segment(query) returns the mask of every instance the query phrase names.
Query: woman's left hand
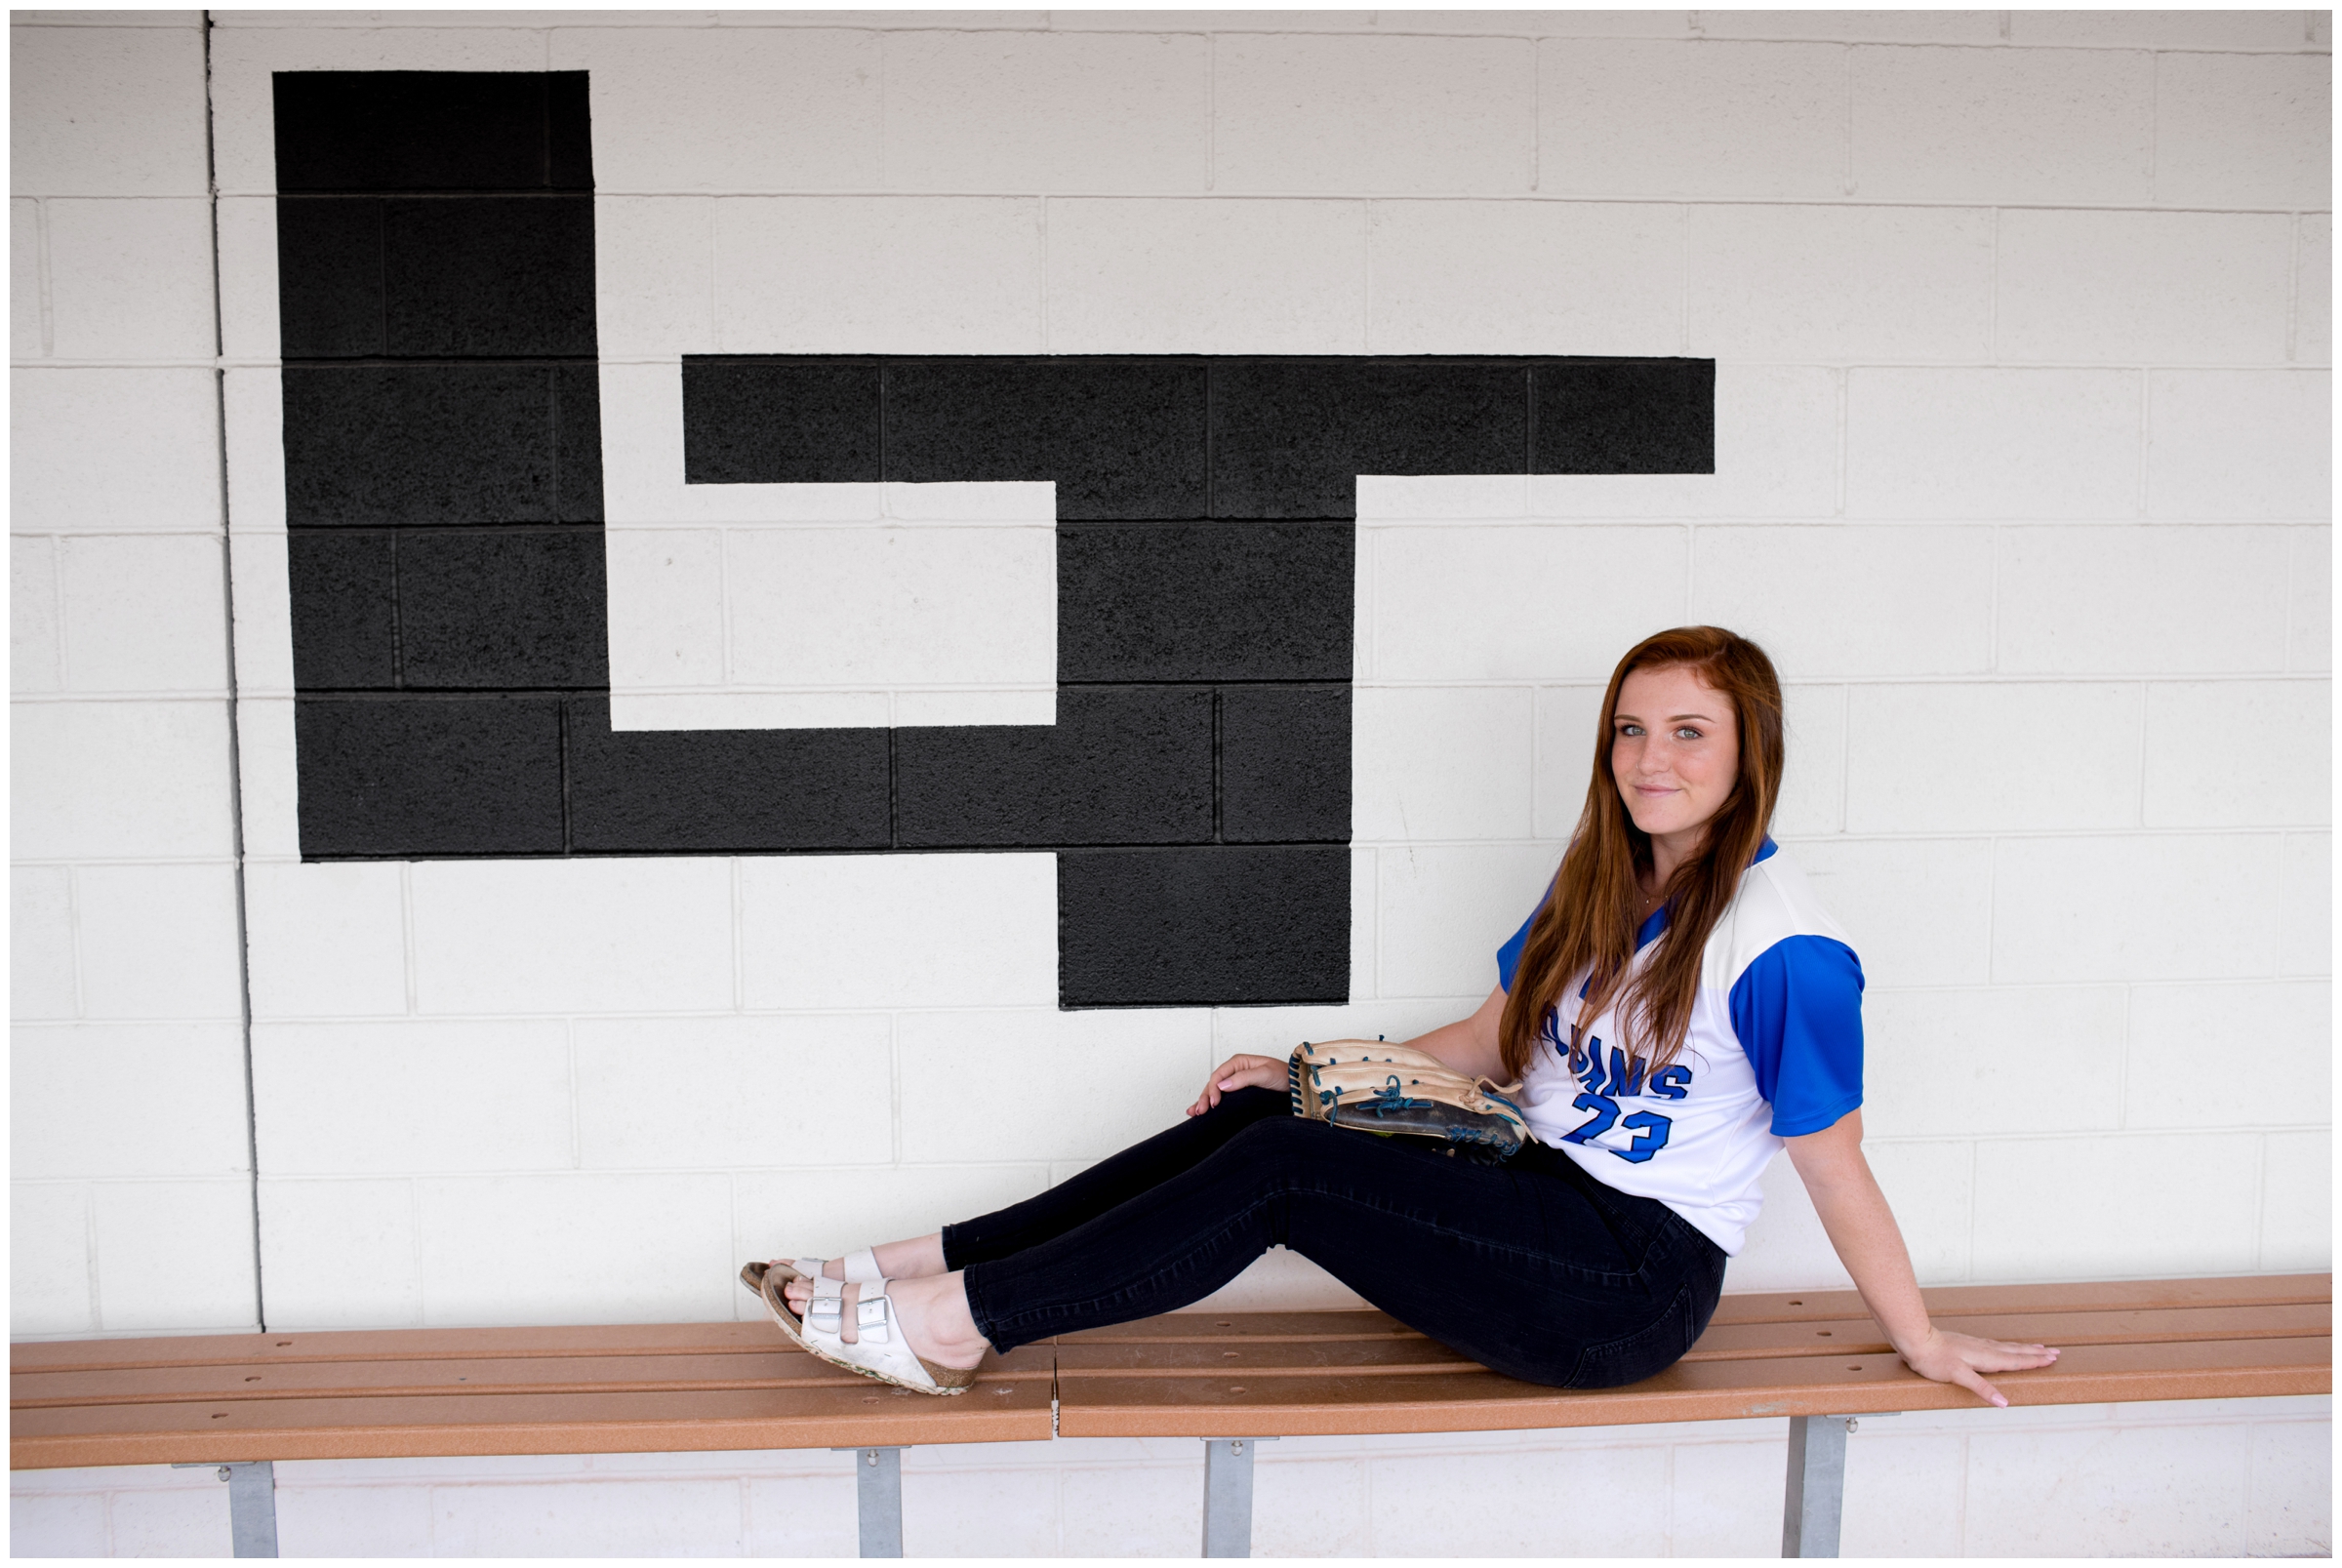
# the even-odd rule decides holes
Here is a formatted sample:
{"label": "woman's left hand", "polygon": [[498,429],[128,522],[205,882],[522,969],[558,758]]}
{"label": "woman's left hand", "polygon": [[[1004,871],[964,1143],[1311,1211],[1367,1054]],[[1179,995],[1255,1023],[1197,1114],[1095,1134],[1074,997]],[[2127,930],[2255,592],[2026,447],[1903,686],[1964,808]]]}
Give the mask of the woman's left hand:
{"label": "woman's left hand", "polygon": [[1899,1352],[1912,1369],[1934,1381],[1951,1383],[1966,1387],[1999,1408],[2007,1406],[2007,1399],[1980,1373],[2034,1369],[2050,1365],[2059,1358],[2059,1349],[2042,1345],[2005,1342],[1946,1331],[1931,1325],[1925,1342]]}
{"label": "woman's left hand", "polygon": [[1189,1117],[1199,1115],[1216,1106],[1225,1093],[1247,1087],[1282,1088],[1286,1085],[1287,1064],[1285,1059],[1240,1054],[1230,1059],[1214,1070],[1197,1099],[1187,1110]]}

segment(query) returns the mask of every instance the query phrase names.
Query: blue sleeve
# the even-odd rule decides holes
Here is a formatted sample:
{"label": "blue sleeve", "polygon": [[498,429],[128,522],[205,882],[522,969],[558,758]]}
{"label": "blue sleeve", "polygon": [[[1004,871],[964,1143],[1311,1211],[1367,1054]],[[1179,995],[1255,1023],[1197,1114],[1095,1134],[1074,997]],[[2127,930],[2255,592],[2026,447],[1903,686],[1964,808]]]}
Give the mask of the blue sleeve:
{"label": "blue sleeve", "polygon": [[1797,936],[1778,942],[1751,963],[1729,992],[1731,1023],[1753,1065],[1760,1094],[1772,1105],[1771,1132],[1785,1139],[1824,1130],[1861,1105],[1863,1041],[1860,1003],[1864,981],[1857,956],[1845,945],[1825,937]]}
{"label": "blue sleeve", "polygon": [[1522,954],[1529,932],[1539,910],[1534,908],[1512,937],[1499,947],[1497,955],[1500,987],[1509,993]]}

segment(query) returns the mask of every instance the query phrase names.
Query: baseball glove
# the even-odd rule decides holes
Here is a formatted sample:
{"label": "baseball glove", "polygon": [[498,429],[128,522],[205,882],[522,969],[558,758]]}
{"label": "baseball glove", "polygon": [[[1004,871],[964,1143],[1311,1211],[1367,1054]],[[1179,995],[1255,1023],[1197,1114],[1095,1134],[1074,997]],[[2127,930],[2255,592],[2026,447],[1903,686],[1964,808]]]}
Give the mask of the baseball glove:
{"label": "baseball glove", "polygon": [[1404,1135],[1439,1141],[1449,1152],[1489,1162],[1502,1161],[1515,1152],[1529,1133],[1520,1110],[1508,1097],[1519,1088],[1466,1078],[1426,1052],[1383,1041],[1342,1040],[1302,1044],[1288,1059],[1288,1088],[1294,1114],[1381,1135]]}

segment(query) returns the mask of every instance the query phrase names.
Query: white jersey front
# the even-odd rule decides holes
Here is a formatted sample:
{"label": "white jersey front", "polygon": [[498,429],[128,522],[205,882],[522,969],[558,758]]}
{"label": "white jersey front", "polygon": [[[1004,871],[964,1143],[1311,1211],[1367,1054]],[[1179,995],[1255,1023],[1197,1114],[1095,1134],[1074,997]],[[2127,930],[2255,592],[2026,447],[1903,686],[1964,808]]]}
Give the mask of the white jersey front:
{"label": "white jersey front", "polygon": [[[1826,1129],[1862,1103],[1861,969],[1840,929],[1817,904],[1805,879],[1768,838],[1708,941],[1684,1047],[1673,1063],[1655,1072],[1621,1045],[1615,1006],[1588,1024],[1572,1049],[1567,1025],[1549,1013],[1524,1076],[1520,1104],[1531,1131],[1609,1186],[1663,1201],[1730,1254],[1737,1254],[1761,1205],[1760,1178],[1786,1138]],[[1528,929],[1526,922],[1498,954],[1500,982],[1510,990]],[[1663,909],[1638,931],[1635,969],[1641,969],[1668,921]],[[1585,977],[1575,977],[1564,996],[1583,995]]]}

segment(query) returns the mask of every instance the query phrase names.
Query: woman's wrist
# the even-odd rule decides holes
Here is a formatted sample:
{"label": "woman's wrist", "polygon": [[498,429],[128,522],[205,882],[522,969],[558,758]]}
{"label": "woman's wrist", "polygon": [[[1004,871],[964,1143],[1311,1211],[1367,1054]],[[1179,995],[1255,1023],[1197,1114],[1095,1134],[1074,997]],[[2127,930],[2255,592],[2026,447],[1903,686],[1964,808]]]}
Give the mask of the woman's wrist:
{"label": "woman's wrist", "polygon": [[1897,1354],[1910,1362],[1939,1339],[1940,1333],[1930,1320],[1922,1319],[1916,1329],[1906,1329],[1902,1332],[1888,1331],[1890,1345]]}

